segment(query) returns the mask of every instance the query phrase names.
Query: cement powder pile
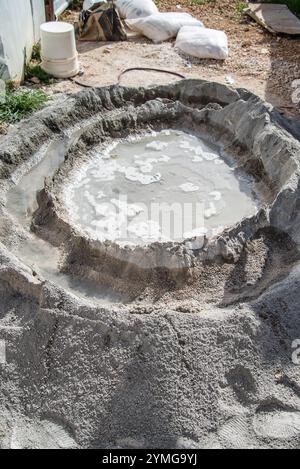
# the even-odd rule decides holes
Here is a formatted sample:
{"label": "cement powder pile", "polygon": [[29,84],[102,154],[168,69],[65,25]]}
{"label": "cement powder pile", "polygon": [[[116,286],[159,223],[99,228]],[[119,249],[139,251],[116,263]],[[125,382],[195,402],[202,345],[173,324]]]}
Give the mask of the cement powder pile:
{"label": "cement powder pile", "polygon": [[[299,448],[300,426],[300,338],[299,249],[300,217],[298,210],[300,197],[299,170],[300,143],[287,131],[292,127],[272,107],[247,91],[198,80],[184,80],[174,84],[149,88],[108,87],[84,91],[46,108],[18,126],[0,142],[0,448]],[[180,181],[176,179],[172,198],[195,198],[201,187],[201,174],[189,168],[212,167],[217,175],[234,167],[234,179],[251,205],[216,232],[197,232],[178,240],[151,240],[146,244],[120,245],[113,239],[99,239],[84,231],[83,216],[91,228],[93,216],[87,211],[93,207],[103,217],[102,197],[115,201],[118,210],[134,217],[138,215],[138,202],[132,199],[124,206],[109,188],[122,184],[150,191],[162,186],[174,157],[179,168],[180,152],[190,158]],[[226,190],[217,184],[207,192],[207,222],[214,222],[214,208],[226,197]],[[130,151],[125,164],[122,154],[127,145],[143,145],[144,158]],[[177,156],[167,143],[174,131],[181,135]],[[99,173],[94,163],[108,148],[111,153]],[[205,151],[196,144],[194,138],[207,144]],[[144,231],[135,231],[136,240],[143,239]],[[96,182],[106,170],[102,188]],[[150,141],[144,142],[145,135],[151,135]]]}

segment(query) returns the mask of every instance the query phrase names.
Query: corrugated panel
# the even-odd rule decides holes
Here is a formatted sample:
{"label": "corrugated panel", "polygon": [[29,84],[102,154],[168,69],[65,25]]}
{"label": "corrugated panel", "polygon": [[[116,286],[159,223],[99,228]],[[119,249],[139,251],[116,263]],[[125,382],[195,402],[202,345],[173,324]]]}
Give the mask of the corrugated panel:
{"label": "corrugated panel", "polygon": [[33,44],[39,39],[39,27],[41,23],[45,21],[45,7],[44,0],[0,0],[0,8],[1,12],[0,17],[0,77],[2,76],[6,79],[20,80],[23,76],[25,60],[30,60],[32,49]]}
{"label": "corrugated panel", "polygon": [[67,7],[72,3],[72,0],[54,0],[54,8],[55,16],[57,17],[64,12]]}
{"label": "corrugated panel", "polygon": [[40,26],[45,20],[45,1],[43,0],[30,0],[31,4],[33,23],[34,42],[38,42],[40,38]]}

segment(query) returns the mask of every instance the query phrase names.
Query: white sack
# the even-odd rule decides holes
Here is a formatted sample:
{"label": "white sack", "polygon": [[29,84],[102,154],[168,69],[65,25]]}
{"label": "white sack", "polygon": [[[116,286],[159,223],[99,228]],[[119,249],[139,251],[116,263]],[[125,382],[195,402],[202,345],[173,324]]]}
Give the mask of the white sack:
{"label": "white sack", "polygon": [[154,42],[162,42],[175,37],[180,29],[184,26],[192,25],[196,26],[203,27],[203,23],[186,13],[158,13],[147,17],[127,21],[128,26],[133,30],[142,34]]}
{"label": "white sack", "polygon": [[153,14],[158,13],[158,9],[153,1],[154,0],[115,0],[115,4],[121,17],[121,18],[132,19],[136,18],[145,17]]}
{"label": "white sack", "polygon": [[184,26],[179,31],[176,42],[176,47],[188,55],[200,58],[206,58],[223,60],[227,58],[229,53],[228,48],[228,42],[227,35],[222,31],[198,27]]}

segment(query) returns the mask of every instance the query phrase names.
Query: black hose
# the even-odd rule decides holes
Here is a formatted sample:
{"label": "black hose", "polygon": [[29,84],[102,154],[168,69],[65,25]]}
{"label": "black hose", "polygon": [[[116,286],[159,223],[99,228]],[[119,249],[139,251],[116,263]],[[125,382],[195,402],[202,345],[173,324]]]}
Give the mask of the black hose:
{"label": "black hose", "polygon": [[[119,84],[122,77],[124,75],[129,72],[134,71],[149,71],[168,74],[179,77],[179,78],[183,79],[187,78],[185,76],[177,72],[175,72],[168,70],[155,68],[141,67],[134,67],[126,69],[118,75],[118,80],[117,84]],[[70,78],[71,81],[79,85],[80,86],[87,88],[96,88],[100,87],[100,86],[84,83],[75,78]]]}
{"label": "black hose", "polygon": [[118,83],[119,83],[122,76],[127,73],[133,71],[151,71],[173,75],[183,79],[187,78],[185,76],[179,73],[163,69],[154,68],[144,67],[133,67],[125,70],[118,76]]}

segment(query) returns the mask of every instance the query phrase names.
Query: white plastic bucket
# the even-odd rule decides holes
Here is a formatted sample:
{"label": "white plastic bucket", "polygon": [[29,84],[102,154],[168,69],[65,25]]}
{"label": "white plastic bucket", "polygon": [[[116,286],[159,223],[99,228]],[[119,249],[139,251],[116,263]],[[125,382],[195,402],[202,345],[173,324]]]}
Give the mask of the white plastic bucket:
{"label": "white plastic bucket", "polygon": [[68,23],[62,22],[48,22],[41,25],[41,50],[42,62],[41,66],[44,71],[53,76],[59,78],[68,78],[76,75],[79,71],[78,54],[76,48],[74,26]]}

